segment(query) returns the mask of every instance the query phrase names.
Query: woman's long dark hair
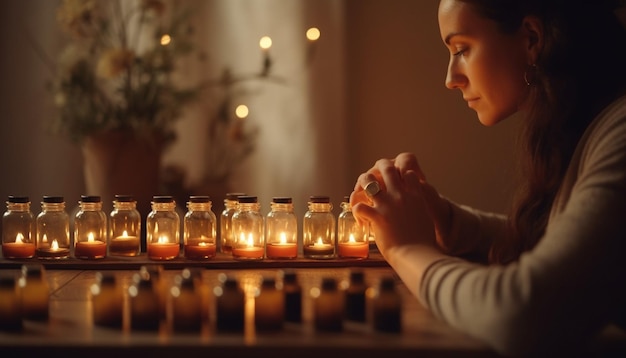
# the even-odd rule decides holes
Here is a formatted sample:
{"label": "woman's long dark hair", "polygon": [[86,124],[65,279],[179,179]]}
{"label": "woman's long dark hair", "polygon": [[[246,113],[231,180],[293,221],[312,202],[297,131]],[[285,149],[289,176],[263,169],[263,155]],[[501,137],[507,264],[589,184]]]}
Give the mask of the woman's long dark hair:
{"label": "woman's long dark hair", "polygon": [[511,33],[519,29],[525,16],[536,16],[541,20],[544,28],[544,45],[536,64],[536,71],[529,89],[528,108],[520,138],[522,184],[517,193],[510,217],[511,234],[504,240],[493,244],[490,254],[490,262],[506,263],[517,259],[522,252],[532,249],[544,234],[552,206],[576,146],[585,129],[602,108],[622,94],[626,84],[626,31],[612,11],[618,7],[618,1],[588,0],[458,0],[471,4],[481,15],[498,23],[500,30],[506,33]]}

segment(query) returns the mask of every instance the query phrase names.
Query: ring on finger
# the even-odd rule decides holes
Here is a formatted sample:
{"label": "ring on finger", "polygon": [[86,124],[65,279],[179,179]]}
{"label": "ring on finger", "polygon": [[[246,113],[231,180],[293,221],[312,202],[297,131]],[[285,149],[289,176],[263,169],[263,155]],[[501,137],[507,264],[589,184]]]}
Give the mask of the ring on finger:
{"label": "ring on finger", "polygon": [[369,181],[364,187],[365,194],[371,199],[381,191],[380,184],[376,181]]}

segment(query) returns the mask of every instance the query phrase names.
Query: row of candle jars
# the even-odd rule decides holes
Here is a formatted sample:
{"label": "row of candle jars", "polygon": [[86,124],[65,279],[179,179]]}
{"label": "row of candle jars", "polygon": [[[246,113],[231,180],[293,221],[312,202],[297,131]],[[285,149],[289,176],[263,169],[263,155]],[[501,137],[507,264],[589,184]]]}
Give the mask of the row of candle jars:
{"label": "row of candle jars", "polygon": [[[201,271],[185,269],[168,284],[155,268],[142,267],[139,273],[133,274],[133,282],[124,294],[121,285],[111,273],[98,273],[96,282],[90,287],[94,324],[122,328],[123,324],[124,299],[128,297],[128,328],[142,330],[158,330],[163,322],[176,331],[199,331],[205,322],[213,321],[218,332],[243,332],[247,321],[246,316],[252,314],[254,318],[254,327],[257,332],[281,330],[285,322],[299,323],[303,321],[303,295],[302,288],[294,271],[280,272],[278,277],[265,276],[258,285],[247,280],[240,283],[235,277],[222,273],[218,275],[219,284],[211,288],[203,280]],[[401,331],[402,300],[400,295],[395,289],[394,277],[382,277],[377,287],[367,287],[363,271],[352,271],[348,280],[340,284],[335,278],[323,277],[319,286],[311,287],[310,294],[314,329],[321,331],[342,331],[344,321],[366,323],[369,319],[376,331],[397,332]],[[254,311],[247,311],[245,307],[254,299]]]}
{"label": "row of candle jars", "polygon": [[[260,207],[256,196],[240,195],[236,197],[227,197],[225,201],[225,209],[221,216],[222,234],[222,252],[231,252],[234,258],[243,260],[276,259],[294,259],[298,254],[297,238],[298,224],[291,197],[274,197],[270,205],[270,211],[264,219],[260,211]],[[303,218],[303,254],[305,258],[324,259],[337,257],[363,259],[369,257],[369,234],[367,227],[356,221],[347,196],[341,204],[342,210],[336,220],[332,212],[332,205],[328,196],[311,196],[308,205],[308,209]],[[335,236],[335,228],[337,228],[337,240]]]}
{"label": "row of candle jars", "polygon": [[[4,258],[31,258],[36,256],[42,259],[61,259],[70,257],[72,245],[70,233],[70,217],[66,211],[64,198],[60,196],[44,196],[41,205],[42,210],[36,217],[31,213],[29,197],[24,196],[8,196],[7,209],[2,218],[2,250]],[[74,255],[78,258],[101,258],[107,255],[107,240],[109,236],[108,249],[110,255],[133,256],[139,254],[140,250],[139,236],[141,217],[131,196],[117,194],[113,210],[110,215],[111,222],[110,233],[107,233],[107,217],[102,211],[102,203],[99,196],[81,196],[80,207],[75,217],[74,243]]]}
{"label": "row of candle jars", "polygon": [[[108,218],[102,210],[101,197],[82,195],[79,204],[79,209],[74,218],[74,239],[72,243],[70,232],[70,217],[66,211],[64,198],[57,196],[43,196],[42,211],[35,217],[31,211],[29,198],[24,196],[8,196],[7,209],[2,218],[2,251],[5,258],[22,258],[61,259],[70,257],[71,248],[76,259],[99,259],[108,256],[136,256],[140,254],[141,215],[136,208],[136,202],[131,195],[116,195],[113,204],[113,209]],[[146,219],[147,229],[148,256],[152,259],[159,260],[171,259],[179,256],[179,237],[180,219],[175,210],[176,204],[171,196],[154,196],[151,211]],[[188,211],[184,219],[184,237],[185,257],[192,259],[209,258],[215,256],[216,216],[211,210],[211,202],[208,196],[191,196],[188,205]]]}
{"label": "row of candle jars", "polygon": [[[288,197],[273,197],[270,211],[265,218],[261,214],[257,197],[229,193],[225,201],[225,210],[221,218],[223,252],[231,252],[234,258],[243,260],[272,259],[292,259],[298,256],[297,232],[298,225],[294,210],[292,199]],[[35,256],[47,259],[69,258],[72,245],[70,238],[69,221],[63,197],[43,196],[42,211],[34,221],[28,197],[10,196],[3,219],[2,245],[4,258],[29,258]],[[108,256],[137,256],[140,252],[141,218],[131,195],[116,195],[113,210],[110,215],[109,231],[107,231],[107,217],[102,211],[102,203],[99,196],[81,196],[80,208],[75,217],[74,244],[74,257],[84,259],[99,259]],[[341,205],[342,209],[336,223],[329,196],[311,196],[303,221],[303,253],[306,258],[321,259],[337,256],[347,258],[367,258],[369,254],[368,230],[356,221],[351,210],[348,196]],[[148,258],[156,260],[171,260],[180,255],[180,221],[175,202],[171,196],[153,196],[152,210],[146,218]],[[216,217],[211,208],[212,204],[208,196],[191,196],[187,205],[188,210],[184,218],[184,256],[189,259],[206,259],[216,256]],[[36,222],[37,236],[33,241],[33,222]],[[335,230],[336,224],[338,237],[336,243]]]}

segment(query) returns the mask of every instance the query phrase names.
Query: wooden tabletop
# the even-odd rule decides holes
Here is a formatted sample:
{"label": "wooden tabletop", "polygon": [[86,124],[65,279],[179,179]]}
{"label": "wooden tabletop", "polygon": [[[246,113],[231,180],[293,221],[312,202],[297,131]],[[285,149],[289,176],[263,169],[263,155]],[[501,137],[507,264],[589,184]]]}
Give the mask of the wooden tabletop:
{"label": "wooden tabletop", "polygon": [[[158,356],[182,354],[186,357],[195,356],[209,357],[215,354],[222,357],[252,354],[310,357],[320,357],[327,354],[354,353],[361,357],[391,354],[396,357],[423,355],[432,356],[495,356],[493,352],[482,343],[459,332],[437,320],[413,298],[407,289],[394,275],[392,270],[378,256],[357,262],[330,260],[315,263],[305,260],[298,260],[280,264],[270,262],[232,263],[225,259],[216,263],[201,265],[182,261],[163,266],[161,277],[169,283],[187,266],[195,267],[201,274],[202,283],[209,289],[219,285],[218,276],[223,273],[237,278],[247,289],[245,328],[242,333],[225,333],[217,331],[211,317],[215,317],[213,300],[210,318],[199,331],[175,332],[165,320],[157,331],[138,331],[131,329],[127,323],[119,328],[101,327],[93,323],[90,287],[96,280],[97,273],[104,270],[115,275],[125,288],[132,284],[132,277],[145,262],[139,259],[115,266],[111,261],[93,264],[70,261],[45,265],[45,274],[50,286],[49,319],[43,322],[24,320],[23,330],[19,332],[0,331],[0,351],[19,356],[44,354],[48,357],[59,355],[67,356],[82,355],[93,357],[131,356],[136,354]],[[364,323],[344,321],[342,332],[322,332],[314,328],[311,289],[319,286],[322,279],[331,277],[344,284],[353,270],[361,270],[365,276],[366,285],[372,289],[384,277],[395,277],[396,287],[402,299],[402,331],[398,333],[386,333],[375,331],[369,319]],[[249,307],[254,305],[253,289],[258,286],[263,277],[276,277],[284,268],[295,271],[303,291],[303,323],[285,323],[280,332],[255,332],[253,311]],[[19,272],[19,261],[2,260],[0,270]],[[124,307],[128,317],[128,297],[126,293]]]}

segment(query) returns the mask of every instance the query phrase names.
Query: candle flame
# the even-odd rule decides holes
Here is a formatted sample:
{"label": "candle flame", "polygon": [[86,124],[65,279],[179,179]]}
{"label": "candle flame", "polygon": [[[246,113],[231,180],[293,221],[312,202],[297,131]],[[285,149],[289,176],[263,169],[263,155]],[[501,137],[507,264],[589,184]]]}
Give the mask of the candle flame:
{"label": "candle flame", "polygon": [[124,237],[128,236],[128,233],[125,229],[122,234],[123,238]]}
{"label": "candle flame", "polygon": [[252,233],[248,233],[248,235],[247,240],[244,232],[241,232],[240,235],[239,242],[242,243],[246,243],[247,247],[254,247],[254,240],[253,235]]}
{"label": "candle flame", "polygon": [[354,234],[350,233],[349,238],[349,243],[355,243],[356,241],[354,237]]}
{"label": "candle flame", "polygon": [[88,232],[88,240],[86,241],[90,242],[94,242],[95,240],[94,235],[91,231],[89,234]]}
{"label": "candle flame", "polygon": [[166,243],[170,242],[169,241],[168,237],[164,235],[160,235],[158,238],[157,242],[161,244]]}
{"label": "candle flame", "polygon": [[170,44],[172,39],[171,40],[171,36],[167,34],[165,34],[161,36],[160,42],[162,46],[166,46]]}
{"label": "candle flame", "polygon": [[44,243],[48,241],[47,239],[47,235],[45,234],[43,234],[42,241],[43,243],[44,241]]}
{"label": "candle flame", "polygon": [[15,243],[19,243],[19,244],[23,243],[23,241],[24,237],[22,233],[18,233],[16,236]]}
{"label": "candle flame", "polygon": [[56,239],[55,238],[52,242],[51,247],[52,250],[58,250],[59,248],[59,247],[58,243]]}
{"label": "candle flame", "polygon": [[287,243],[287,241],[286,234],[283,232],[281,232],[280,237],[280,243],[283,244]]}
{"label": "candle flame", "polygon": [[208,245],[206,242],[200,242],[199,241],[198,246],[204,247]]}
{"label": "candle flame", "polygon": [[323,245],[324,243],[321,237],[320,236],[315,244],[316,246]]}

